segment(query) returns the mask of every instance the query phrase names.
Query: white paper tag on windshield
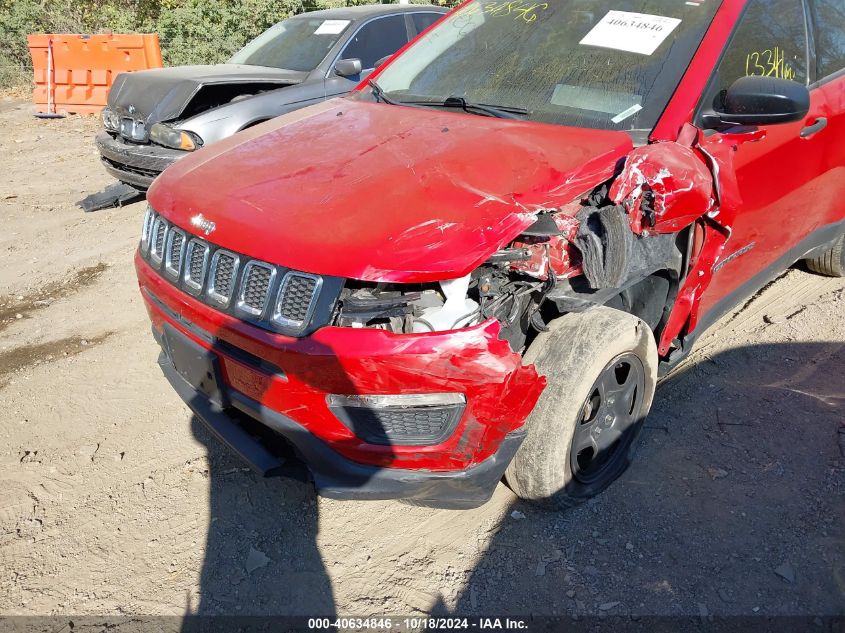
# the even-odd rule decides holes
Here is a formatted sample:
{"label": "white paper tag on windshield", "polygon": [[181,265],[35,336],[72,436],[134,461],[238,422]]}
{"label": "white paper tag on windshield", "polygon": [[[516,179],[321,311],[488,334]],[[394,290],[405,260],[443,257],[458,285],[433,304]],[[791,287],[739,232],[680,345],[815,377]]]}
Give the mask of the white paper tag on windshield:
{"label": "white paper tag on windshield", "polygon": [[314,32],[315,35],[326,34],[339,34],[347,27],[350,22],[349,20],[325,20]]}
{"label": "white paper tag on windshield", "polygon": [[622,11],[611,10],[600,20],[580,42],[582,44],[648,55],[652,54],[680,23],[681,19]]}

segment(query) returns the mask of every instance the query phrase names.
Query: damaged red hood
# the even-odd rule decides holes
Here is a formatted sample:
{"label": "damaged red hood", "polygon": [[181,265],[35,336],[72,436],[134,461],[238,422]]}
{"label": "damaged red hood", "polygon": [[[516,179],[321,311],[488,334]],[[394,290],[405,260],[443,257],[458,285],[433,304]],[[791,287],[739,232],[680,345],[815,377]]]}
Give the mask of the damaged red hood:
{"label": "damaged red hood", "polygon": [[190,224],[199,215],[215,224],[208,240],[231,250],[301,271],[373,281],[421,282],[455,278],[467,274],[532,223],[538,209],[559,207],[612,175],[617,161],[633,148],[627,134],[522,122],[428,109],[338,99],[293,113],[246,131],[178,161],[157,179],[148,195],[151,206],[178,225],[198,233]]}

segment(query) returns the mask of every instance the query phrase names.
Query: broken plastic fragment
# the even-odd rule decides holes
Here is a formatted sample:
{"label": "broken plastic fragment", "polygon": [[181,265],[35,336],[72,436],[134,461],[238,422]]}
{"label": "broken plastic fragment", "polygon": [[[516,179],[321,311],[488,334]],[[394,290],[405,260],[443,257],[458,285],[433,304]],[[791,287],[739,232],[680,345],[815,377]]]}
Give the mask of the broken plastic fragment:
{"label": "broken plastic fragment", "polygon": [[144,197],[144,192],[122,182],[118,182],[108,186],[100,192],[88,196],[76,203],[86,212],[90,212],[113,207],[121,207],[127,204],[130,204]]}

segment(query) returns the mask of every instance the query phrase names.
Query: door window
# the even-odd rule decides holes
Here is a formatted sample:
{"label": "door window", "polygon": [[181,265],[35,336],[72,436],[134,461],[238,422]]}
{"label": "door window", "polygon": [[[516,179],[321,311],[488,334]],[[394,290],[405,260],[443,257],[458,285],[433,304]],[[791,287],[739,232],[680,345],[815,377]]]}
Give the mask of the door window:
{"label": "door window", "polygon": [[717,81],[718,91],[712,105],[718,112],[723,110],[725,92],[734,81],[741,77],[755,75],[788,79],[807,85],[807,46],[804,13],[801,0],[752,0],[745,11],[717,70]]}
{"label": "door window", "polygon": [[439,20],[443,15],[438,13],[430,12],[425,12],[423,13],[413,13],[412,18],[416,34],[421,33]]}
{"label": "door window", "polygon": [[396,15],[377,19],[364,25],[349,42],[342,55],[342,59],[361,59],[362,69],[373,69],[376,61],[383,57],[391,55],[408,42],[404,15]]}
{"label": "door window", "polygon": [[845,5],[842,0],[814,0],[812,8],[817,51],[817,74],[819,80],[845,69]]}

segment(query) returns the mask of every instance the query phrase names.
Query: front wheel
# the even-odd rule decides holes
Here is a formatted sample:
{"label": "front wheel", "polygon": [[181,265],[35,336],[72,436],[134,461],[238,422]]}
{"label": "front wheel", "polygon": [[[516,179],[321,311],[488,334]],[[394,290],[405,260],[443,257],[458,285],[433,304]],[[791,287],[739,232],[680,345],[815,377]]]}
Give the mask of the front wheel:
{"label": "front wheel", "polygon": [[550,324],[550,330],[537,336],[525,356],[525,361],[535,364],[539,373],[547,377],[547,387],[526,423],[527,436],[506,472],[506,481],[513,491],[521,498],[560,508],[574,506],[601,492],[625,471],[632,459],[641,427],[651,405],[656,383],[658,361],[655,341],[650,328],[641,320],[629,314],[606,307],[598,307],[582,313],[566,314]]}

